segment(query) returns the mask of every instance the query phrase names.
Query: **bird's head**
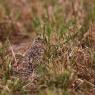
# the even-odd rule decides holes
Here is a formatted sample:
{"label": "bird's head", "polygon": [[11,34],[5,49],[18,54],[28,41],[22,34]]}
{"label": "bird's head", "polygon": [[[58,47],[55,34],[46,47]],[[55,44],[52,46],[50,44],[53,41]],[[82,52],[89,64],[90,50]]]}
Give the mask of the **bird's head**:
{"label": "bird's head", "polygon": [[41,37],[39,36],[35,38],[33,42],[32,46],[40,46],[44,48],[45,50],[46,45],[45,40]]}

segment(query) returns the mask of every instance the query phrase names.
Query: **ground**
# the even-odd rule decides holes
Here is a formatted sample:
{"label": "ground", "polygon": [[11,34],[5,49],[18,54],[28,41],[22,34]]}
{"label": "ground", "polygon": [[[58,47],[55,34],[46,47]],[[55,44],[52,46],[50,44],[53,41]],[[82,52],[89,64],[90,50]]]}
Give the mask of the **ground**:
{"label": "ground", "polygon": [[[95,1],[93,0],[0,0],[0,95],[95,95]],[[45,51],[43,55],[43,58],[39,65],[36,68],[37,77],[35,73],[32,74],[32,79],[26,82],[25,80],[21,80],[20,77],[16,76],[13,75],[13,64],[17,64],[15,63],[19,61],[21,62],[21,59],[29,49],[31,46],[35,38],[39,37],[38,36],[43,38],[43,39],[45,43]]]}

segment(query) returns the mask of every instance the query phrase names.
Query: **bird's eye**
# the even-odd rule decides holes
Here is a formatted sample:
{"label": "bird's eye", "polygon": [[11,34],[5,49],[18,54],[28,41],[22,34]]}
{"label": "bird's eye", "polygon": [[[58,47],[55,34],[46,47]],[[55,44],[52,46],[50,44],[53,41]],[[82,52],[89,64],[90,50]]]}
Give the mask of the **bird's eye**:
{"label": "bird's eye", "polygon": [[41,38],[39,36],[37,40],[41,40]]}

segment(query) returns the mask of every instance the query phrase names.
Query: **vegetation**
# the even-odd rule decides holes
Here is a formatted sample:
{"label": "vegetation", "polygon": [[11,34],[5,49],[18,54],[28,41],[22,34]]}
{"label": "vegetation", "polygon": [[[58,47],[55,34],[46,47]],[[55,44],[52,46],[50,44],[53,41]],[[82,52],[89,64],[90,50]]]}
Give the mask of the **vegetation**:
{"label": "vegetation", "polygon": [[[0,0],[0,95],[95,95],[95,1],[93,0]],[[24,55],[25,51],[28,50],[28,49],[34,38],[38,37],[36,36],[40,36],[44,39],[46,44],[45,53],[43,56],[43,60],[40,65],[36,68],[37,73],[40,77],[35,77],[31,80],[28,82],[22,81],[19,77],[13,76],[13,69],[12,65],[21,59],[19,58]]]}

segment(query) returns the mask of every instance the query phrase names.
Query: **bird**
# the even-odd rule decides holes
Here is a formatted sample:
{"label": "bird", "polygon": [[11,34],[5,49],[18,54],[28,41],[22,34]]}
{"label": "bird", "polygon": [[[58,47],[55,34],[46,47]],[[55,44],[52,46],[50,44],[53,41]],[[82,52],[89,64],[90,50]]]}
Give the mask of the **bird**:
{"label": "bird", "polygon": [[35,69],[38,64],[40,64],[43,58],[43,57],[45,50],[45,43],[43,39],[44,38],[42,38],[39,36],[35,38],[33,42],[32,44],[31,42],[30,48],[25,52],[24,56],[21,57],[18,61],[16,66],[13,66],[13,74],[16,75],[23,80],[28,80],[32,75],[34,71],[35,73]]}

